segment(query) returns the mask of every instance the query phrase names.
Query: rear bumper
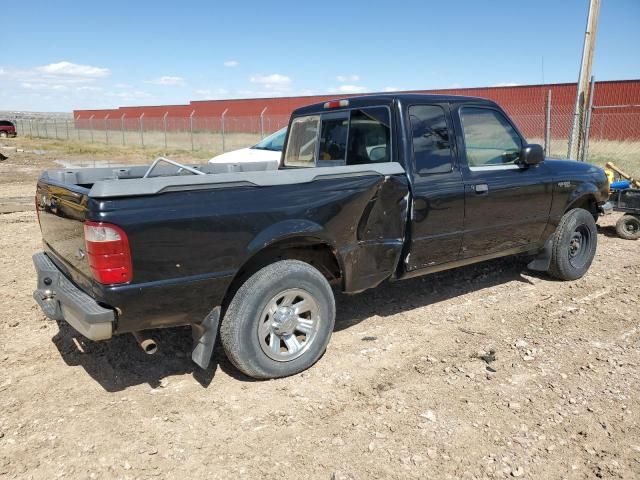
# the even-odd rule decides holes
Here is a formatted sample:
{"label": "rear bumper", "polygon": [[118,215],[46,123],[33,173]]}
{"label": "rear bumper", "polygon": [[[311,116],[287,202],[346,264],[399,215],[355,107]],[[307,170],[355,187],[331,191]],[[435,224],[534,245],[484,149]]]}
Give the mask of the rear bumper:
{"label": "rear bumper", "polygon": [[33,261],[38,277],[37,289],[33,293],[34,298],[47,317],[54,320],[64,320],[82,335],[91,340],[102,340],[110,338],[113,334],[115,317],[113,310],[103,308],[92,298],[73,284],[67,278],[44,253],[38,253],[33,256]]}

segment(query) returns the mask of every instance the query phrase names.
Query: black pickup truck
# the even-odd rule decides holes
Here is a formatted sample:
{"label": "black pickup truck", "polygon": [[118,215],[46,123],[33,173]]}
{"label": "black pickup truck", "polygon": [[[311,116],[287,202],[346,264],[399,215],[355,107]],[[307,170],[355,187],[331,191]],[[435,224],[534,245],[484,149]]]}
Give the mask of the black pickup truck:
{"label": "black pickup truck", "polygon": [[161,158],[150,166],[44,171],[37,185],[36,203],[45,251],[33,256],[39,283],[33,296],[49,318],[66,321],[88,339],[103,340],[129,331],[144,340],[143,329],[191,325],[194,339],[193,360],[206,369],[218,332],[228,357],[243,373],[259,379],[293,375],[313,365],[325,350],[334,327],[335,306],[332,286],[350,294],[373,288],[386,281],[396,281],[508,255],[531,254],[530,267],[563,280],[574,280],[585,275],[595,254],[597,239],[595,222],[608,196],[608,180],[601,168],[573,161],[545,160],[540,145],[530,145],[497,104],[480,98],[404,94],[354,97],[301,108],[293,112],[280,165],[238,163],[185,166]]}

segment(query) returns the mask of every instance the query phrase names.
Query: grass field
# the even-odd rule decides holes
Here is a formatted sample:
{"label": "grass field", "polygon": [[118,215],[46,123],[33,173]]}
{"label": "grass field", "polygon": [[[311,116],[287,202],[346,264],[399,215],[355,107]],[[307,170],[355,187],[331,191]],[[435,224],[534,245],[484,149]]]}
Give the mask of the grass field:
{"label": "grass field", "polygon": [[[97,156],[103,159],[111,155],[118,157],[151,158],[164,155],[201,160],[208,159],[220,153],[250,146],[258,142],[261,138],[260,134],[248,133],[226,133],[223,145],[221,132],[193,132],[193,149],[189,132],[168,132],[166,138],[163,132],[154,131],[144,132],[144,146],[141,145],[140,132],[124,131],[124,144],[121,131],[94,131],[92,137],[88,130],[72,130],[67,141],[65,132],[58,132],[58,138],[21,137],[33,150],[55,150],[63,154]],[[611,161],[624,170],[636,177],[640,177],[640,141],[617,141],[599,140],[590,142],[588,161],[599,166]],[[552,139],[551,155],[554,158],[567,158],[567,139]],[[544,143],[541,139],[531,138],[530,143]]]}

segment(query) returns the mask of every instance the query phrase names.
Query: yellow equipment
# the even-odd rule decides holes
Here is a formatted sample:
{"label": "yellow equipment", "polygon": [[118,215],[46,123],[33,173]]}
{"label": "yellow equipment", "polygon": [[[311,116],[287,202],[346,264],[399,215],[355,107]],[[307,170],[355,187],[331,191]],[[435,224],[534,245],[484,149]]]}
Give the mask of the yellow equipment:
{"label": "yellow equipment", "polygon": [[610,183],[612,183],[614,175],[614,172],[618,174],[621,178],[626,179],[630,181],[632,186],[637,187],[635,188],[640,188],[640,181],[636,180],[630,175],[623,171],[619,168],[612,162],[607,162],[605,165],[605,173],[606,173]]}

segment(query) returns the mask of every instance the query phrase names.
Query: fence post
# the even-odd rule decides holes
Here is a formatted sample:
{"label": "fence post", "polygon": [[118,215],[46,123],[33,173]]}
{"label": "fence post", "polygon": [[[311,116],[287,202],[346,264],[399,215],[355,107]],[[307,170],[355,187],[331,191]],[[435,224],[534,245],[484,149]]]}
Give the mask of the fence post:
{"label": "fence post", "polygon": [[124,119],[126,114],[123,114],[121,117],[121,129],[122,141],[122,145],[125,145],[125,140],[124,123]]}
{"label": "fence post", "polygon": [[143,122],[144,112],[140,115],[139,119],[140,133],[141,145],[143,149],[144,147],[144,141],[143,126]]}
{"label": "fence post", "polygon": [[589,93],[589,100],[585,118],[584,123],[584,127],[582,135],[581,150],[580,160],[583,162],[587,161],[589,144],[589,140],[591,123],[591,119],[593,107],[594,90],[595,86],[594,77],[593,75],[591,78]]}
{"label": "fence post", "polygon": [[68,141],[70,137],[69,130],[69,121],[67,120],[65,120],[66,138]]}
{"label": "fence post", "polygon": [[95,142],[94,141],[93,128],[93,119],[94,115],[90,115],[92,116],[89,118],[90,129],[90,133],[91,143]]}
{"label": "fence post", "polygon": [[31,119],[29,119],[30,135],[31,137],[35,136],[33,134],[33,120]]}
{"label": "fence post", "polygon": [[194,151],[194,144],[193,125],[193,117],[195,113],[195,110],[193,110],[189,117],[190,125],[190,134],[191,146],[191,150]]}
{"label": "fence post", "polygon": [[74,125],[76,129],[78,140],[81,140],[81,135],[79,125],[78,123],[80,119],[80,114],[75,120]]}
{"label": "fence post", "polygon": [[46,117],[45,116],[43,127],[44,125],[44,138],[48,138],[48,134],[47,123]]}
{"label": "fence post", "polygon": [[264,138],[264,114],[268,108],[269,107],[266,107],[261,111],[260,116],[260,122],[261,138]]}
{"label": "fence post", "polygon": [[169,112],[168,111],[164,114],[163,118],[163,122],[164,138],[164,148],[167,149],[167,116]]}
{"label": "fence post", "polygon": [[221,116],[221,123],[222,143],[222,153],[226,152],[225,151],[225,116],[228,111],[228,107],[227,109],[225,109]]}
{"label": "fence post", "polygon": [[545,156],[549,157],[551,154],[551,119],[552,97],[552,91],[550,88],[548,91],[546,103],[545,129]]}
{"label": "fence post", "polygon": [[57,124],[57,120],[54,116],[53,123],[54,121],[54,126],[55,138],[58,139],[58,131]]}

